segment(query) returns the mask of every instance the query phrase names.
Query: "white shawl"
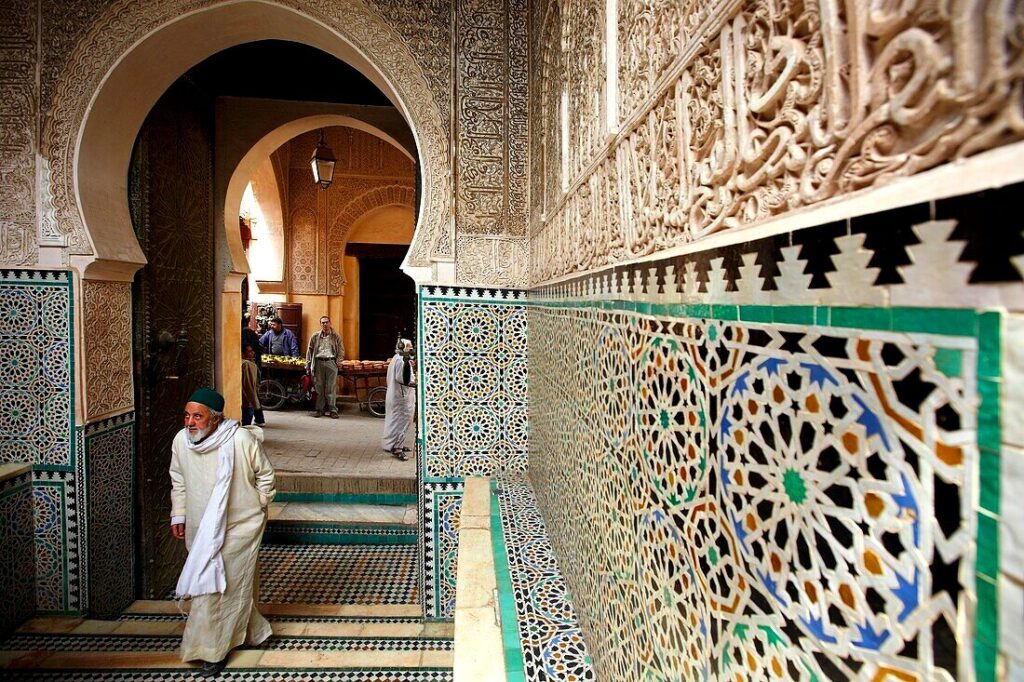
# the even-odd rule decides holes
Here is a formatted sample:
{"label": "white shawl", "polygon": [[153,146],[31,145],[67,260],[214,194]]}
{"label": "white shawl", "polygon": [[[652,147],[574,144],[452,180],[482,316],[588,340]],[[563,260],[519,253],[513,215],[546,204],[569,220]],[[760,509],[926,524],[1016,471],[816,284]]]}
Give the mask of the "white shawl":
{"label": "white shawl", "polygon": [[194,444],[185,439],[185,444],[190,450],[200,453],[208,453],[218,447],[218,461],[215,484],[176,586],[177,599],[183,599],[213,593],[223,593],[226,588],[226,577],[223,559],[221,555],[226,529],[228,494],[234,466],[234,436],[240,424],[235,420],[225,419],[217,430],[199,443]]}

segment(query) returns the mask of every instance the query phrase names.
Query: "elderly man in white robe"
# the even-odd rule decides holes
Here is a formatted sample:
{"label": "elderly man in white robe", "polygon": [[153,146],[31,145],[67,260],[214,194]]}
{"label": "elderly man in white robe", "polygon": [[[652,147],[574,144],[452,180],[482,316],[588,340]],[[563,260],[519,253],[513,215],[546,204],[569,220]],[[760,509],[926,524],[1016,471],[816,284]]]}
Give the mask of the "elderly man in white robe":
{"label": "elderly man in white robe", "polygon": [[181,644],[182,661],[203,661],[199,674],[214,677],[225,667],[229,651],[242,644],[257,645],[272,635],[271,626],[258,610],[258,552],[267,517],[267,507],[275,494],[275,472],[262,447],[262,430],[257,427],[240,427],[237,421],[223,418],[224,398],[210,388],[196,389],[185,406],[184,427],[173,440],[170,469],[172,511],[171,534],[185,543],[189,553],[175,592],[179,599],[191,598],[191,607]]}
{"label": "elderly man in white robe", "polygon": [[413,417],[416,395],[412,357],[413,343],[407,339],[399,339],[394,356],[387,370],[384,431],[382,439],[382,448],[403,461],[408,460],[410,449],[405,446],[405,438]]}

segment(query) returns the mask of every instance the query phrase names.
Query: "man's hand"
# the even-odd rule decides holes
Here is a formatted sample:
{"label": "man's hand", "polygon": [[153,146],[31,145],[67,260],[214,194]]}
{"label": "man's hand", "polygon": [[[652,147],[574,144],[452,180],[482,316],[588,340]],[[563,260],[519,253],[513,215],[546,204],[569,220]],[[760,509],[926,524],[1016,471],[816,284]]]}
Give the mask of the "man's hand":
{"label": "man's hand", "polygon": [[185,540],[185,523],[180,523],[178,524],[171,524],[171,533],[174,538],[180,540]]}

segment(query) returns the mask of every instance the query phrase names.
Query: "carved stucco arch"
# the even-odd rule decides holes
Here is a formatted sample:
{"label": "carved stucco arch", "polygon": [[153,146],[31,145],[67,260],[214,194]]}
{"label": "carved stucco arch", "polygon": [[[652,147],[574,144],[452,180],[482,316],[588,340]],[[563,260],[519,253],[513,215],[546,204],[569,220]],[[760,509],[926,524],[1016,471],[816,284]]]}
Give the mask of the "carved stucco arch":
{"label": "carved stucco arch", "polygon": [[415,209],[415,189],[406,185],[395,184],[372,189],[354,198],[343,207],[328,230],[327,241],[328,275],[328,294],[341,294],[345,282],[342,261],[351,227],[357,220],[371,211],[390,206],[399,206]]}
{"label": "carved stucco arch", "polygon": [[[238,44],[267,39],[289,40],[310,45],[342,59],[373,81],[407,119],[415,137],[422,176],[422,200],[419,221],[405,265],[424,268],[453,260],[454,243],[449,145],[440,110],[413,53],[383,18],[360,0],[337,0],[328,4],[309,0],[240,0],[119,0],[98,19],[70,56],[43,133],[44,184],[49,190],[41,222],[41,244],[55,246],[66,245],[86,276],[127,280],[146,262],[132,230],[127,201],[127,174],[132,147],[145,116],[167,88],[184,72],[213,53]],[[233,272],[246,271],[235,255],[241,252],[237,231],[229,231],[225,238]]]}

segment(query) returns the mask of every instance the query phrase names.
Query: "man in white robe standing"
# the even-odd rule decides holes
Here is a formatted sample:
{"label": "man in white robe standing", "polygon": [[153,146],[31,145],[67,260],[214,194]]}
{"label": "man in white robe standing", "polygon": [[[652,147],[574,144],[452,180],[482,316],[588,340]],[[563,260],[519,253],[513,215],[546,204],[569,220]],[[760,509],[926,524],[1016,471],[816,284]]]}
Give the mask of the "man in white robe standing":
{"label": "man in white robe standing", "polygon": [[388,368],[386,383],[385,420],[382,444],[384,449],[403,461],[408,460],[410,449],[404,445],[406,434],[413,418],[416,395],[412,357],[413,343],[407,339],[399,339],[395,354]]}
{"label": "man in white robe standing", "polygon": [[185,541],[189,554],[175,590],[179,599],[191,598],[191,607],[181,644],[182,661],[203,661],[199,674],[214,677],[225,667],[228,654],[236,646],[260,644],[272,634],[270,623],[257,611],[258,589],[257,560],[269,504],[275,493],[275,472],[262,447],[262,430],[257,427],[240,427],[237,421],[223,418],[224,397],[209,388],[196,389],[185,406],[184,427],[173,440],[170,469],[172,510],[171,533],[176,538]]}

